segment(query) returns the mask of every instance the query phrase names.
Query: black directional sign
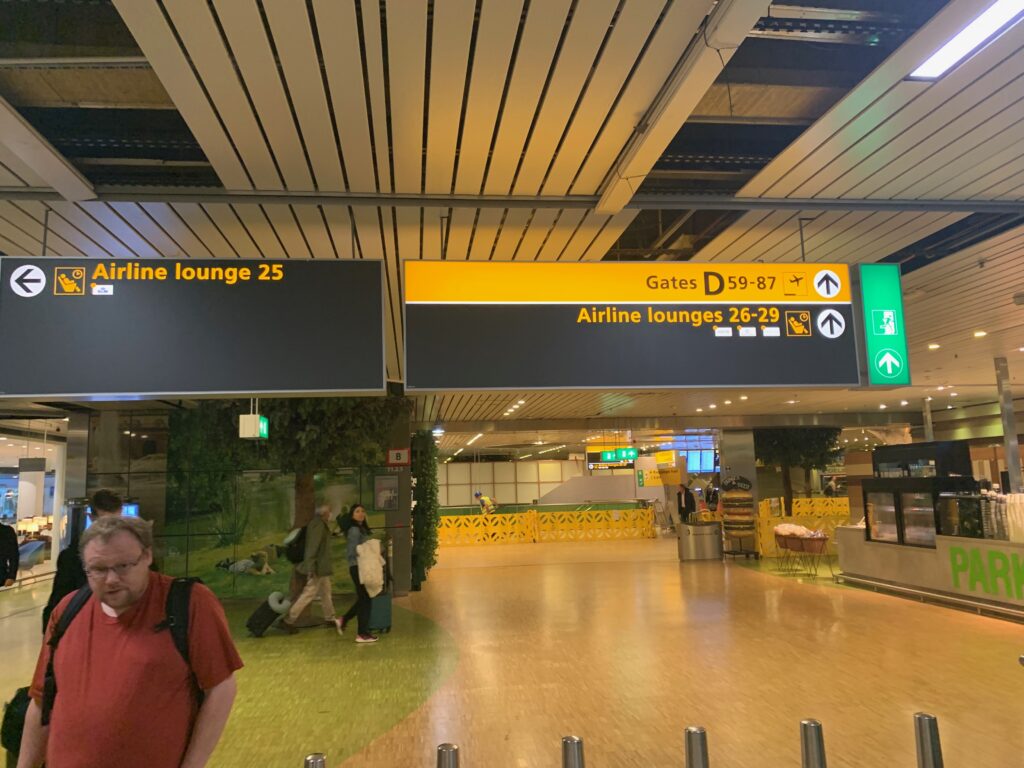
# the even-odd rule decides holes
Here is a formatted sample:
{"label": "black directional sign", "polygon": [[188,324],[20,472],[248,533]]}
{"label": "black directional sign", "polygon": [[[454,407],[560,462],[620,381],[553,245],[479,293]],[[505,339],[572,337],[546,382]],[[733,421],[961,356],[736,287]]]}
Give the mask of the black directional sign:
{"label": "black directional sign", "polygon": [[0,397],[18,396],[105,397],[328,392],[333,393],[381,393],[385,387],[383,333],[382,264],[374,261],[124,260],[4,259],[0,259],[0,344],[6,361],[0,366]]}
{"label": "black directional sign", "polygon": [[407,388],[415,390],[550,388],[627,388],[857,385],[859,377],[848,268],[844,265],[790,264],[599,263],[591,264],[419,261],[406,263],[406,314]]}

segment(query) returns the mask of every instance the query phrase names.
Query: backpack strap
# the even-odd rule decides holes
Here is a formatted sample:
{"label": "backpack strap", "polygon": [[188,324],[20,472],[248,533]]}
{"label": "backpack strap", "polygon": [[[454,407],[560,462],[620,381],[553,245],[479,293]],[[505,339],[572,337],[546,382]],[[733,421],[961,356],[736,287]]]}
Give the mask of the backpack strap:
{"label": "backpack strap", "polygon": [[176,649],[189,667],[190,673],[200,706],[204,697],[204,693],[197,680],[190,661],[189,638],[189,624],[190,602],[192,587],[197,583],[202,583],[201,579],[194,577],[188,578],[177,578],[172,581],[168,593],[166,603],[166,618],[155,627],[155,631],[169,630]]}
{"label": "backpack strap", "polygon": [[87,585],[75,592],[69,603],[58,619],[48,643],[50,649],[44,681],[44,691],[41,722],[43,726],[48,725],[55,701],[57,690],[54,668],[54,659],[58,644],[68,629],[71,623],[92,596],[91,588]]}

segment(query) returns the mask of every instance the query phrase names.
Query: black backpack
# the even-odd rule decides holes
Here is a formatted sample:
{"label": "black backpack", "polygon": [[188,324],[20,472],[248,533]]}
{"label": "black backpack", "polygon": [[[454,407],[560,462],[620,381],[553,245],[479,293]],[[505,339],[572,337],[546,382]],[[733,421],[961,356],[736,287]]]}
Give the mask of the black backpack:
{"label": "black backpack", "polygon": [[307,529],[305,526],[295,531],[293,531],[286,540],[285,549],[285,555],[288,561],[296,565],[303,563],[305,559],[305,548],[307,533]]}

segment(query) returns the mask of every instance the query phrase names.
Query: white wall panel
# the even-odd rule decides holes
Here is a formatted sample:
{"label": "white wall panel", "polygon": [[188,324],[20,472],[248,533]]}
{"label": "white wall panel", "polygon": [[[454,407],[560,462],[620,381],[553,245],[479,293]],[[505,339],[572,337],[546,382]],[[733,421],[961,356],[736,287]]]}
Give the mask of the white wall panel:
{"label": "white wall panel", "polygon": [[494,478],[496,483],[514,483],[516,474],[516,464],[512,462],[502,462],[494,464]]}
{"label": "white wall panel", "polygon": [[475,485],[486,483],[490,484],[494,482],[494,464],[490,462],[476,462],[471,464],[471,482]]}
{"label": "white wall panel", "polygon": [[470,485],[458,485],[448,484],[448,495],[447,502],[449,506],[471,506],[474,502]]}
{"label": "white wall panel", "polygon": [[468,485],[471,483],[471,464],[465,462],[449,463],[448,478],[449,485],[461,484]]}
{"label": "white wall panel", "polygon": [[495,494],[493,498],[499,506],[507,504],[514,504],[517,497],[516,488],[516,483],[499,483],[495,485]]}
{"label": "white wall panel", "polygon": [[539,480],[539,475],[538,464],[535,462],[518,462],[516,465],[516,473],[517,483],[536,482]]}

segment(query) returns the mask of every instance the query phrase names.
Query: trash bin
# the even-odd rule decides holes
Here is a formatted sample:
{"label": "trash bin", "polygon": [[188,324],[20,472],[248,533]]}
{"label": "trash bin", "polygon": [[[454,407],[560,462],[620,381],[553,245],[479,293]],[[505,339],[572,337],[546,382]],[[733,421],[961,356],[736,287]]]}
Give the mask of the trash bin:
{"label": "trash bin", "polygon": [[709,522],[683,523],[678,527],[679,532],[678,543],[678,555],[680,561],[707,560],[721,560],[723,551],[721,523],[716,521]]}

